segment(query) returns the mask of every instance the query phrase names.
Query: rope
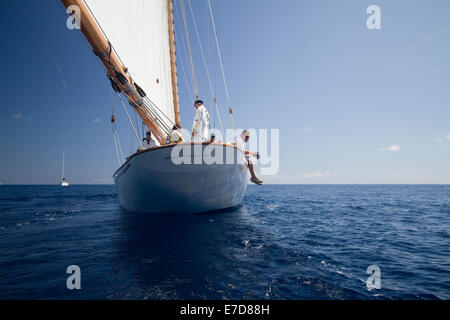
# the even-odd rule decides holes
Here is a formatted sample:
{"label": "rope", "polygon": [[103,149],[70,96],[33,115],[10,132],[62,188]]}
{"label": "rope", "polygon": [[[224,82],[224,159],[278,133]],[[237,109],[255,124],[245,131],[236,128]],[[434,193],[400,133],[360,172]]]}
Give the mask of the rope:
{"label": "rope", "polygon": [[[136,132],[139,128],[139,123],[137,119],[137,114],[136,109],[133,108],[134,114],[134,121],[135,127],[137,128]],[[142,137],[141,135],[139,141],[140,139],[141,141]]]}
{"label": "rope", "polygon": [[112,122],[112,129],[114,142],[117,158],[119,167],[120,167],[122,163],[121,164],[121,159],[119,153],[117,141],[116,135],[115,133],[114,122]]}
{"label": "rope", "polygon": [[[170,134],[172,127],[176,124],[172,120],[167,117],[168,116],[158,108],[150,99],[146,97],[143,101],[147,111],[151,114],[154,119],[160,126],[166,134]],[[171,127],[167,126],[167,124],[159,119],[157,112],[153,109],[156,108],[168,121],[171,125]]]}
{"label": "rope", "polygon": [[112,112],[111,121],[113,136],[116,153],[118,160],[119,166],[123,163],[124,159],[122,150],[119,139],[117,127],[115,123],[114,110],[113,90],[110,87],[110,94],[112,105],[111,103],[112,108]]}
{"label": "rope", "polygon": [[[226,95],[229,108],[231,108],[231,104],[229,94],[227,83],[224,70],[221,54],[220,48],[217,35],[212,9],[211,5],[210,0],[207,0],[208,3],[211,20],[214,33],[216,44],[219,60],[220,65],[222,73],[222,76],[224,83]],[[232,120],[233,126],[234,131],[236,129],[235,128],[232,111],[230,114]]]}
{"label": "rope", "polygon": [[[188,54],[184,37],[178,33],[175,34],[180,38],[183,45],[184,53],[184,58],[187,59],[188,55]],[[176,17],[177,21],[181,21],[180,15],[177,3],[175,0],[174,2]],[[180,59],[176,59],[181,61],[183,70],[184,72],[186,82],[189,83],[187,79],[187,74],[189,74],[185,71],[184,64],[184,60],[180,55]],[[194,101],[193,94],[192,96],[190,84],[189,86],[187,83],[188,90],[190,95],[191,101]],[[190,79],[192,83],[192,87],[194,88],[195,86],[193,77],[192,77],[191,73],[189,73]]]}
{"label": "rope", "polygon": [[120,155],[123,163],[124,159],[123,161],[124,158],[123,153],[120,142],[119,138],[118,131],[116,124],[114,124],[114,128],[116,135],[117,142],[119,149]]}
{"label": "rope", "polygon": [[189,84],[189,83],[187,79],[186,72],[184,67],[183,58],[182,60],[180,56],[179,62],[180,60],[180,64],[182,68],[182,70],[184,77],[187,89],[188,89],[189,96],[191,100],[191,101],[195,101],[194,100]]}
{"label": "rope", "polygon": [[97,25],[100,29],[110,45],[110,49],[112,49],[115,53],[117,57],[123,66],[125,66],[125,65],[122,60],[120,56],[113,46],[112,46],[110,41],[103,29],[98,21],[96,17],[93,13],[91,9],[87,3],[86,1],[83,1],[91,15],[94,19]]}
{"label": "rope", "polygon": [[184,25],[187,44],[191,66],[193,79],[194,79],[194,89],[197,99],[198,99],[200,95],[199,91],[198,82],[196,76],[194,64],[192,56],[192,52],[191,49],[189,36],[185,13],[184,4],[183,0],[180,0],[180,4]]}
{"label": "rope", "polygon": [[143,147],[143,146],[140,138],[132,121],[130,116],[122,99],[122,98],[118,92],[118,96],[122,105],[123,108],[127,115],[129,121],[131,125],[136,136],[137,140],[141,147],[142,149]]}
{"label": "rope", "polygon": [[212,94],[214,103],[218,117],[221,128],[222,133],[223,131],[223,125],[222,121],[215,96],[215,93],[213,88],[211,79],[209,71],[204,52],[202,44],[200,38],[197,26],[191,4],[190,0],[188,0],[188,3],[193,21],[196,34],[197,38],[200,48],[204,65],[208,80],[210,89]]}
{"label": "rope", "polygon": [[[141,100],[144,107],[144,111],[147,111],[148,114],[150,114],[154,121],[158,123],[162,130],[168,135],[171,131],[172,127],[167,126],[167,124],[160,120],[160,114],[165,117],[172,126],[175,124],[162,110],[158,108],[156,104],[146,96]],[[130,124],[132,125],[139,142],[141,142],[138,136],[137,131],[134,126],[132,121],[127,111],[128,118],[129,116]],[[131,99],[131,95],[135,95],[133,90],[131,89],[132,94],[128,95],[125,91],[122,91],[126,97],[130,100]],[[123,104],[120,94],[118,94],[120,99]],[[159,112],[159,113],[155,111],[155,107]],[[130,89],[130,85],[127,85],[129,89]],[[142,148],[142,143],[140,143],[140,144]]]}

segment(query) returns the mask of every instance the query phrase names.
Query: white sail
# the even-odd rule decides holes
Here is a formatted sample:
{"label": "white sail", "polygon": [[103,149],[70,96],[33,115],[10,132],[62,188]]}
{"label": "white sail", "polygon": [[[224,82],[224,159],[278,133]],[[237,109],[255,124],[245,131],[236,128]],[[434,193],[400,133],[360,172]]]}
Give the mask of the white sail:
{"label": "white sail", "polygon": [[168,11],[168,0],[84,0],[98,24],[108,39],[135,82],[142,87],[151,101],[155,103],[164,115],[159,115],[160,120],[164,121],[168,127],[172,127],[175,121],[171,75]]}
{"label": "white sail", "polygon": [[62,187],[66,187],[70,185],[69,184],[65,179],[64,174],[64,163],[65,157],[65,153],[63,150],[62,166],[61,181],[61,185]]}
{"label": "white sail", "polygon": [[65,153],[63,150],[62,164],[61,179],[62,182],[64,178],[64,163],[65,157]]}

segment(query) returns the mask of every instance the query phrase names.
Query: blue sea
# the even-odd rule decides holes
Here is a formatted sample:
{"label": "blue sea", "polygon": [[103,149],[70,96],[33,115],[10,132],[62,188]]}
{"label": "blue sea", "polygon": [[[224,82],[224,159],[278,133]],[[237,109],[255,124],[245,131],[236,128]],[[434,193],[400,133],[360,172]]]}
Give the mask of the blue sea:
{"label": "blue sea", "polygon": [[[0,187],[0,299],[450,299],[450,185],[284,185],[250,186],[242,206],[219,212],[186,216],[180,215],[150,215],[125,212],[120,206],[114,185],[97,186],[75,185],[65,188],[54,186],[4,186]],[[68,290],[66,268],[75,264],[81,269],[81,290]],[[369,290],[367,268],[374,265],[379,268],[380,288]]]}

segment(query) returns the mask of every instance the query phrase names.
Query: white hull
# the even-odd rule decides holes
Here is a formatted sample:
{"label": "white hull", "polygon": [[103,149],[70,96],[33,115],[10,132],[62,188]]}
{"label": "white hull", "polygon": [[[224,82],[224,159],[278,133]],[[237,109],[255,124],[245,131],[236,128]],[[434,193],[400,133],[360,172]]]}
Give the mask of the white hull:
{"label": "white hull", "polygon": [[[183,214],[207,212],[233,207],[240,204],[246,192],[248,177],[246,163],[236,161],[230,164],[183,164],[177,165],[172,162],[171,155],[174,146],[168,146],[140,152],[130,157],[114,174],[114,178],[120,202],[124,209],[131,212]],[[231,151],[238,158],[243,158],[243,152],[233,146],[228,145],[214,144],[213,146],[222,150],[224,154]],[[183,146],[192,146],[187,143]],[[203,149],[207,146],[203,145]]]}
{"label": "white hull", "polygon": [[68,187],[69,185],[69,183],[65,181],[61,183],[61,186],[64,187]]}

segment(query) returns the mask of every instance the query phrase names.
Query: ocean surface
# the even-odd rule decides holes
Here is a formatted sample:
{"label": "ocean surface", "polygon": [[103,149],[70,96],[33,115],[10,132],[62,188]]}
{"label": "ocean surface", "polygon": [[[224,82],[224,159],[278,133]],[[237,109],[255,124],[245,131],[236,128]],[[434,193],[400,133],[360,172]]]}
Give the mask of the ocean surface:
{"label": "ocean surface", "polygon": [[[120,207],[114,186],[18,186],[2,185],[0,189],[0,299],[450,299],[450,185],[284,185],[250,186],[242,206],[219,212],[187,216],[179,215],[147,215],[126,212]],[[81,290],[68,290],[66,268],[75,264],[81,269]],[[374,264],[380,268],[380,289],[369,290],[367,286],[367,268]]]}

